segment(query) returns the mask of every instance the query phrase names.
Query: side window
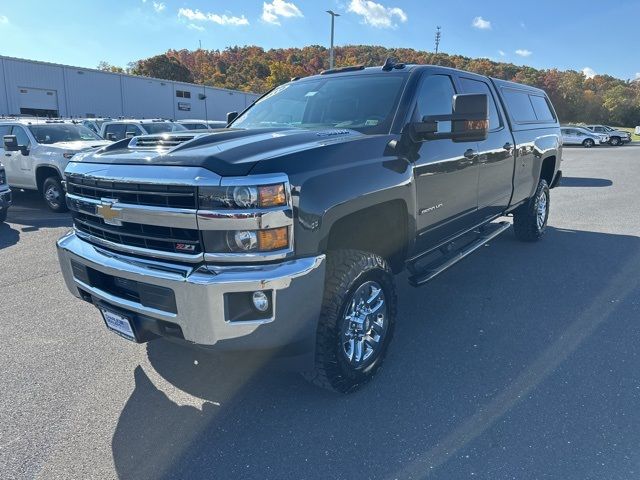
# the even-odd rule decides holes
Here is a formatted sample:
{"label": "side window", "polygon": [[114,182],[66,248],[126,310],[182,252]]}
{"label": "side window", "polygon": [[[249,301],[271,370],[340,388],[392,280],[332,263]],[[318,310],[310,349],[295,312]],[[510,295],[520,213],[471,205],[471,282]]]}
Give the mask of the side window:
{"label": "side window", "polygon": [[5,135],[10,135],[11,127],[10,125],[0,125],[0,150],[4,150],[4,144],[3,139]]}
{"label": "side window", "polygon": [[125,133],[125,137],[129,136],[138,136],[143,134],[144,133],[137,125],[131,124],[127,124],[126,127]]}
{"label": "side window", "polygon": [[534,95],[530,95],[530,99],[534,109],[537,119],[542,122],[552,122],[556,120],[552,112],[548,102],[546,98],[542,96]]}
{"label": "side window", "polygon": [[461,77],[460,80],[465,93],[469,93],[486,94],[488,98],[489,129],[492,130],[502,127],[502,124],[493,95],[489,87],[485,82],[477,80]]}
{"label": "side window", "polygon": [[106,126],[105,131],[105,139],[109,139],[111,133],[112,135],[112,139],[116,141],[125,138],[125,133],[126,125],[122,124],[112,124]]}
{"label": "side window", "polygon": [[527,92],[519,90],[504,88],[506,89],[502,89],[503,96],[511,117],[517,122],[523,123],[530,122],[536,122],[537,118],[528,94]]}
{"label": "side window", "polygon": [[[456,93],[450,76],[444,75],[430,75],[423,79],[418,94],[416,109],[418,119],[422,119],[424,116],[443,115],[451,114],[453,108],[452,103],[453,97]],[[447,132],[451,131],[451,122],[438,122],[438,132]]]}
{"label": "side window", "polygon": [[17,140],[18,145],[23,146],[29,146],[30,142],[29,138],[23,127],[17,126],[13,126],[12,131],[12,135],[15,135]]}

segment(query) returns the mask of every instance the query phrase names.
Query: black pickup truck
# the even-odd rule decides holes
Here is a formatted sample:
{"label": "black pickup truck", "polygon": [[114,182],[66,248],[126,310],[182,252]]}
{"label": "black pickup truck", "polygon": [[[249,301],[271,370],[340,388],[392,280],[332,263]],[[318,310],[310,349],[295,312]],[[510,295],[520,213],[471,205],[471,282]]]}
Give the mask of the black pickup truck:
{"label": "black pickup truck", "polygon": [[438,66],[406,65],[389,60],[380,68],[346,67],[291,81],[272,90],[239,115],[231,113],[229,127],[206,134],[185,133],[124,139],[101,149],[75,155],[66,170],[65,184],[75,229],[58,241],[59,258],[66,283],[72,294],[99,307],[107,327],[129,340],[142,342],[161,337],[214,349],[275,352],[290,357],[313,383],[345,393],[367,382],[381,365],[395,329],[397,306],[394,275],[407,268],[411,285],[420,286],[510,227],[521,241],[536,241],[544,234],[549,211],[550,189],[559,183],[562,146],[558,119],[545,93],[539,89]]}

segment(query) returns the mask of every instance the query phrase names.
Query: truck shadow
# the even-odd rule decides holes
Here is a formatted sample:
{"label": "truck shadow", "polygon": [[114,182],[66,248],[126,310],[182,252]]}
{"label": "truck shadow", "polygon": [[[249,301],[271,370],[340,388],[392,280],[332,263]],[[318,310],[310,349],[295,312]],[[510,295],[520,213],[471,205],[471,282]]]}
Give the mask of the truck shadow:
{"label": "truck shadow", "polygon": [[12,194],[13,198],[13,204],[9,209],[7,221],[20,227],[20,231],[25,232],[36,231],[45,228],[71,227],[72,223],[71,216],[67,213],[56,213],[49,210],[38,192],[32,191],[13,190]]}
{"label": "truck shadow", "polygon": [[18,231],[14,229],[8,224],[3,222],[4,223],[0,223],[0,249],[1,249],[17,244],[20,236]]}
{"label": "truck shadow", "polygon": [[597,178],[579,177],[563,177],[560,182],[559,187],[605,187],[612,186],[613,182],[608,179]]}
{"label": "truck shadow", "polygon": [[[399,276],[399,324],[386,364],[372,384],[353,394],[343,397],[309,386],[295,374],[274,370],[267,358],[215,355],[162,341],[148,343],[147,354],[154,371],[147,374],[141,366],[134,371],[135,388],[121,414],[112,441],[113,460],[120,478],[426,478],[466,478],[474,471],[479,477],[498,464],[505,475],[527,468],[527,477],[584,478],[594,474],[591,463],[583,461],[585,453],[603,448],[593,431],[583,426],[607,422],[602,403],[609,392],[620,394],[622,379],[637,378],[635,363],[628,360],[629,351],[640,339],[637,323],[637,300],[640,289],[640,239],[636,237],[550,228],[542,244],[517,243],[510,231],[424,287],[414,290]],[[607,463],[621,471],[634,457],[623,447],[640,443],[637,413],[629,407],[632,418],[623,417],[604,444],[618,443],[619,448],[607,451]],[[193,397],[190,406],[173,400],[149,379],[157,375]],[[539,432],[541,417],[550,435]],[[635,386],[626,405],[634,405]],[[600,478],[613,478],[606,469]]]}

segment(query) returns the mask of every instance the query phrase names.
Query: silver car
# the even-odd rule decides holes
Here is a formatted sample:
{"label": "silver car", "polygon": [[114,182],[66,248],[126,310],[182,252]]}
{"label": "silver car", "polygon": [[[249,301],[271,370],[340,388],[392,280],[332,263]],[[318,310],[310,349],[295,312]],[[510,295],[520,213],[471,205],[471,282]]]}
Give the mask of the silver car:
{"label": "silver car", "polygon": [[612,127],[604,125],[587,125],[586,128],[594,132],[608,135],[609,139],[608,143],[613,146],[623,145],[627,143],[631,142],[631,136],[628,132],[616,129]]}
{"label": "silver car", "polygon": [[606,143],[610,140],[607,135],[598,134],[584,128],[572,126],[561,126],[561,132],[564,145],[581,145],[587,148]]}

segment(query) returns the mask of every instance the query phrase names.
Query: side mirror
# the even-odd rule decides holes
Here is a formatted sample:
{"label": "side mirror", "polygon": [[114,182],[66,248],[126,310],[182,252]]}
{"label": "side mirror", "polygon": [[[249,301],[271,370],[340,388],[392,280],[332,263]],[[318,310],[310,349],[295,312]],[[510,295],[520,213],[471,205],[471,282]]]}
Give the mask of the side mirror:
{"label": "side mirror", "polygon": [[4,135],[3,140],[4,150],[12,152],[20,151],[22,155],[26,156],[29,155],[29,150],[27,145],[18,145],[17,137],[14,135]]}
{"label": "side mirror", "polygon": [[3,138],[4,150],[7,151],[11,152],[15,151],[19,151],[19,145],[18,147],[17,137],[14,135],[5,135]]}
{"label": "side mirror", "polygon": [[106,139],[111,141],[115,141],[116,139],[116,135],[113,133],[107,133],[106,135]]}
{"label": "side mirror", "polygon": [[[415,122],[409,125],[409,134],[414,141],[418,141],[442,139],[451,139],[455,142],[475,142],[487,139],[489,126],[488,113],[488,99],[486,94],[459,94],[453,96],[453,112],[449,115],[426,116],[419,122]],[[451,122],[451,130],[447,132],[438,132],[438,122]]]}
{"label": "side mirror", "polygon": [[136,136],[134,132],[126,132],[125,134],[125,138],[132,138]]}
{"label": "side mirror", "polygon": [[229,124],[237,118],[239,114],[237,111],[231,111],[233,112],[228,112],[226,117],[227,123],[228,124]]}

